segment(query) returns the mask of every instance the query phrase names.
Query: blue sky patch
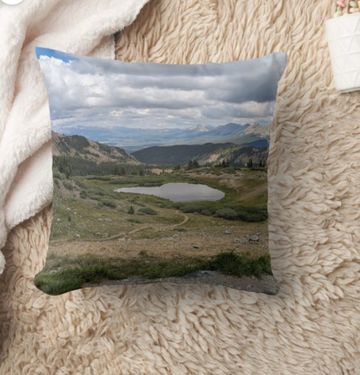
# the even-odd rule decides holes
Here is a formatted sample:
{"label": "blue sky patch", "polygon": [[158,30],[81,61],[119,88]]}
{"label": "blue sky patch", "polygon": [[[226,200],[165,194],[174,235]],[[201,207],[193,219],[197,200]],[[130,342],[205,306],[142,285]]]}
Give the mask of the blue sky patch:
{"label": "blue sky patch", "polygon": [[47,48],[39,47],[35,47],[37,58],[39,58],[43,56],[51,57],[57,59],[58,59],[66,63],[70,62],[77,59],[76,57],[59,51]]}

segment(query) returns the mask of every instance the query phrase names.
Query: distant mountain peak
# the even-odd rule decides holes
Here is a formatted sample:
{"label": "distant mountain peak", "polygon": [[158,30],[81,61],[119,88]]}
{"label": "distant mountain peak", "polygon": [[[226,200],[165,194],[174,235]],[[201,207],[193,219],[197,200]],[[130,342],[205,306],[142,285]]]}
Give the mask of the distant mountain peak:
{"label": "distant mountain peak", "polygon": [[263,126],[257,123],[253,123],[246,128],[245,133],[246,134],[254,134],[259,136],[262,138],[268,138],[269,136],[269,126]]}
{"label": "distant mountain peak", "polygon": [[213,129],[213,126],[202,124],[197,124],[197,125],[191,128],[190,130],[193,131],[205,131],[205,132],[210,130]]}

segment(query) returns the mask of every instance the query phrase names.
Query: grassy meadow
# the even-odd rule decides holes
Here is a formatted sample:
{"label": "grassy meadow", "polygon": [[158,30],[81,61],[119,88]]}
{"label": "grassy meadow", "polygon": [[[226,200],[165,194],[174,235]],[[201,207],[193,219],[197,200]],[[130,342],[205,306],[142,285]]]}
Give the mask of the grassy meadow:
{"label": "grassy meadow", "polygon": [[[104,280],[122,280],[133,276],[146,279],[177,277],[204,270],[211,270],[234,276],[259,276],[272,273],[267,248],[267,181],[266,170],[228,167],[198,167],[190,169],[181,167],[134,175],[93,175],[75,176],[67,175],[54,168],[54,187],[53,220],[48,259],[44,269],[35,279],[36,286],[50,294],[58,294],[78,288],[87,283],[100,283]],[[114,192],[120,187],[159,186],[170,182],[200,183],[221,190],[226,196],[218,201],[175,202],[150,195]]]}

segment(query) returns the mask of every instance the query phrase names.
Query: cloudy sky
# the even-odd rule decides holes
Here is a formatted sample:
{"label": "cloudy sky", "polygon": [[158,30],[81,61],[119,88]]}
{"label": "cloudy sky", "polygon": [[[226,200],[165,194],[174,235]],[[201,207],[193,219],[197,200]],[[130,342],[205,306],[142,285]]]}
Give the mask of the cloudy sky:
{"label": "cloudy sky", "polygon": [[131,127],[147,129],[196,128],[224,125],[228,123],[258,123],[266,125],[271,123],[273,107],[276,94],[277,85],[284,63],[284,54],[276,54],[261,59],[223,64],[191,65],[178,65],[123,63],[109,60],[90,58],[80,58],[47,49],[38,48],[37,53],[48,87],[54,130],[66,133],[67,128],[91,127],[95,129],[109,129]]}

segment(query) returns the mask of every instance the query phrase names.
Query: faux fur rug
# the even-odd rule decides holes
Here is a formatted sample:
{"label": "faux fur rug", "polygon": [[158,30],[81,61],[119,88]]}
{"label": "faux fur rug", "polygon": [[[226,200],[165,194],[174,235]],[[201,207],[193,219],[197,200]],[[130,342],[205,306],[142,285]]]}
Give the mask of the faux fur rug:
{"label": "faux fur rug", "polygon": [[360,364],[360,194],[360,93],[340,95],[333,89],[328,51],[324,37],[324,21],[331,16],[332,1],[293,0],[152,0],[143,10],[138,20],[117,38],[117,58],[128,61],[152,61],[164,63],[192,63],[217,62],[257,57],[280,49],[289,53],[289,65],[279,90],[278,115],[272,131],[272,146],[270,154],[270,246],[274,273],[280,285],[280,293],[275,297],[217,287],[160,285],[128,287],[109,286],[72,292],[58,297],[50,297],[36,290],[31,279],[42,267],[45,260],[50,211],[45,211],[12,231],[5,249],[7,268],[1,279],[1,336],[3,344],[0,374],[241,374],[359,374]]}

